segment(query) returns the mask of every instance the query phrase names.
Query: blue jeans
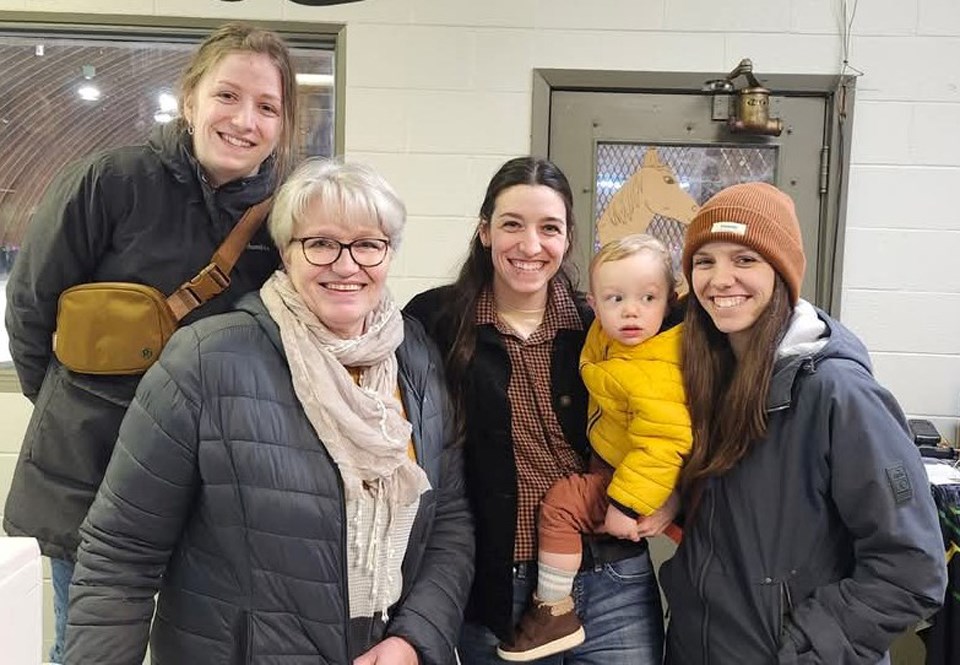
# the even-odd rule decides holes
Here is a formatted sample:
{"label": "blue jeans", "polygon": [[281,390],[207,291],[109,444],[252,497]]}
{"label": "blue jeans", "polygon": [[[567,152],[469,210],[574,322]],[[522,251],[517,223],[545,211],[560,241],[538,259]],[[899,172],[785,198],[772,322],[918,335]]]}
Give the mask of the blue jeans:
{"label": "blue jeans", "polygon": [[67,623],[67,612],[69,596],[69,589],[75,565],[72,561],[51,558],[51,579],[53,591],[53,598],[55,621],[55,640],[48,657],[51,663],[62,663],[65,643],[65,635]]}
{"label": "blue jeans", "polygon": [[[640,555],[580,572],[575,579],[573,593],[577,612],[583,623],[587,639],[583,644],[567,652],[535,661],[537,665],[660,665],[662,661],[663,639],[663,618],[659,592],[648,551]],[[468,622],[462,628],[458,649],[462,665],[505,665],[495,652],[499,639],[485,626]],[[515,625],[528,605],[537,584],[536,564],[526,564],[515,573],[512,615]]]}

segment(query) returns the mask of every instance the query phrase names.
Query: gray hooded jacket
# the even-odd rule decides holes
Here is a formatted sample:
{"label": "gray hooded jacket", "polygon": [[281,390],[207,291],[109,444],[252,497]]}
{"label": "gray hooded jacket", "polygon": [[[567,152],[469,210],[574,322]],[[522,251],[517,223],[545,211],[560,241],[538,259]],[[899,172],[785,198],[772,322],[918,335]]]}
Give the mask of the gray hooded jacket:
{"label": "gray hooded jacket", "polygon": [[[892,396],[873,379],[867,352],[858,339],[838,322],[806,304],[809,317],[795,317],[787,338],[801,325],[827,331],[825,343],[809,340],[792,353],[783,348],[772,378],[767,403],[767,433],[732,470],[708,483],[675,557],[661,568],[661,581],[671,609],[666,662],[677,665],[801,663],[831,665],[872,665],[886,661],[889,645],[902,632],[936,610],[944,596],[946,573],[937,515],[919,453],[909,437],[902,411]],[[810,327],[809,316],[818,316],[823,323]]]}

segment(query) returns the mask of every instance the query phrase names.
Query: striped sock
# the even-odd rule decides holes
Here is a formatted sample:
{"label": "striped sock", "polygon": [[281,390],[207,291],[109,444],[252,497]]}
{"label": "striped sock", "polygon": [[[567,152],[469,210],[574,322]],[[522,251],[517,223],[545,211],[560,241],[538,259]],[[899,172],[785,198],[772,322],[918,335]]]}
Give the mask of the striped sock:
{"label": "striped sock", "polygon": [[547,565],[541,562],[538,566],[538,581],[536,595],[539,600],[549,603],[557,602],[571,595],[576,571],[568,571]]}

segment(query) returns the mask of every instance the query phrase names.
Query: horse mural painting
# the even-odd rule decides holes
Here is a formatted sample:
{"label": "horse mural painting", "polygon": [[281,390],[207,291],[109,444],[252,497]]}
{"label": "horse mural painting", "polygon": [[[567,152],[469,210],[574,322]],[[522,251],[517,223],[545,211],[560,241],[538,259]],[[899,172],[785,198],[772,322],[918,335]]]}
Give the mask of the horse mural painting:
{"label": "horse mural painting", "polygon": [[[649,233],[657,237],[672,249],[676,242],[682,243],[686,226],[691,222],[699,207],[695,200],[680,185],[671,167],[661,162],[655,147],[649,147],[645,152],[641,166],[613,197],[597,223],[597,233],[600,246],[633,233]],[[662,217],[667,224],[650,224]],[[674,220],[680,224],[669,224],[669,220]]]}

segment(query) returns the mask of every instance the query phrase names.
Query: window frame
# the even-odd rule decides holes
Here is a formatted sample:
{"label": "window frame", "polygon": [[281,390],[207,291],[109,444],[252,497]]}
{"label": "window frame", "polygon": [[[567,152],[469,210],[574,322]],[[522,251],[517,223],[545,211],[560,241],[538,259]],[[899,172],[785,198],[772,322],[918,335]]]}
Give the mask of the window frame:
{"label": "window frame", "polygon": [[[113,41],[159,41],[171,43],[196,43],[229,19],[223,18],[203,18],[164,16],[62,13],[0,10],[0,36],[40,35],[63,38],[101,38]],[[292,47],[310,48],[325,47],[332,50],[334,55],[334,154],[343,154],[345,118],[345,23],[243,20],[276,32]],[[17,393],[21,391],[15,368],[0,368],[0,393]]]}

